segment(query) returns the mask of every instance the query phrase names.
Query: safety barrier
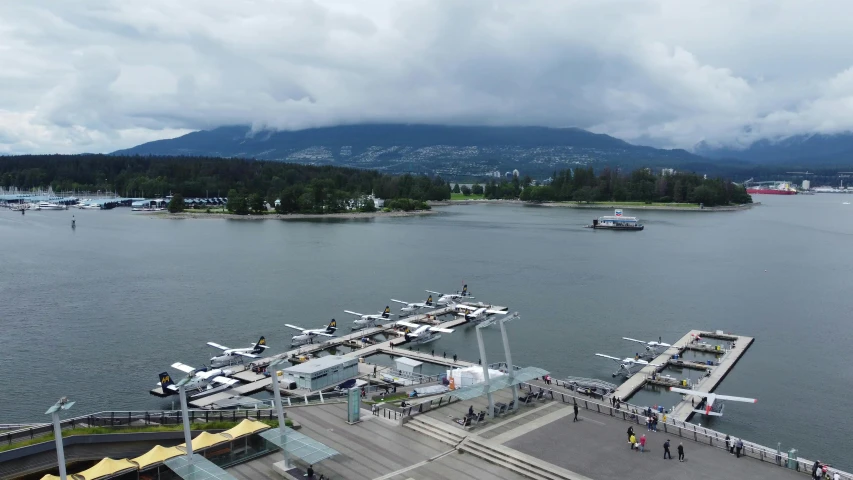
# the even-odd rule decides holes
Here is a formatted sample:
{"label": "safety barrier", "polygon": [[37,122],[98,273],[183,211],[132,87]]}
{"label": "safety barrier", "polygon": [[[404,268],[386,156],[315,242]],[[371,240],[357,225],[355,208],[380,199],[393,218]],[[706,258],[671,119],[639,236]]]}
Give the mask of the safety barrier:
{"label": "safety barrier", "polygon": [[[577,404],[580,408],[616,418],[642,426],[646,424],[645,408],[627,404],[623,402],[620,408],[593,401],[588,398],[580,397],[529,383],[522,383],[531,391],[540,389],[544,391],[546,396],[556,401],[569,404]],[[766,447],[752,442],[742,440],[744,445],[740,455],[794,470],[806,474],[810,474],[814,461],[801,458],[789,458],[788,453]],[[667,433],[722,449],[726,448],[726,434],[688,423],[667,419],[666,423],[659,420],[657,429]],[[838,473],[841,480],[853,480],[853,474],[830,467],[831,474]]]}

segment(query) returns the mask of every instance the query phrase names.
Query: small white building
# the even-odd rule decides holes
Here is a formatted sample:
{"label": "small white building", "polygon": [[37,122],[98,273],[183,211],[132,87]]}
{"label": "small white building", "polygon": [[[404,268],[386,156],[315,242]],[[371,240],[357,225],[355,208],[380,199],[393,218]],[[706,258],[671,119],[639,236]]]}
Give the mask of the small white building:
{"label": "small white building", "polygon": [[298,388],[315,391],[341,383],[358,375],[358,360],[354,358],[348,358],[340,356],[328,356],[308,361],[282,370],[285,375],[294,379]]}
{"label": "small white building", "polygon": [[419,361],[404,357],[400,357],[395,359],[396,368],[401,372],[420,374],[422,373],[422,367],[423,363]]}

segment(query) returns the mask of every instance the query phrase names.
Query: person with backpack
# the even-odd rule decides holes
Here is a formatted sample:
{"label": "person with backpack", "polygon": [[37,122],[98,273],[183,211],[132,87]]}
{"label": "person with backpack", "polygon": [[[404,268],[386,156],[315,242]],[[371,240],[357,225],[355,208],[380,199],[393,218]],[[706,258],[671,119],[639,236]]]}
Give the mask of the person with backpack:
{"label": "person with backpack", "polygon": [[666,458],[672,459],[670,449],[670,441],[668,438],[664,444],[664,459],[668,459]]}

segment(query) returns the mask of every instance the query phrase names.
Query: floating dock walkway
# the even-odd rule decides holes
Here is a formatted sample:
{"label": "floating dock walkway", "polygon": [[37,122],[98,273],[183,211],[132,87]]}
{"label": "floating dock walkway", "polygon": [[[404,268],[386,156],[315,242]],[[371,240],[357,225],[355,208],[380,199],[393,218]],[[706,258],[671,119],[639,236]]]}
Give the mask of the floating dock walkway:
{"label": "floating dock walkway", "polygon": [[[356,349],[341,355],[351,358],[362,358],[377,354],[389,354],[450,367],[464,367],[474,365],[474,363],[442,357],[396,347],[408,344],[395,328],[395,320],[383,325],[353,331],[342,336],[333,338],[321,343],[304,345],[282,353],[262,358],[245,365],[237,365],[226,367],[234,371],[228,376],[245,383],[237,387],[218,393],[191,400],[187,403],[196,408],[221,408],[224,404],[235,405],[256,401],[246,396],[266,390],[271,392],[272,380],[266,375],[252,371],[251,366],[266,368],[274,359],[293,359],[303,357],[310,357],[316,353],[334,348],[346,347]],[[455,307],[446,306],[419,314],[401,318],[401,320],[413,323],[436,325],[451,329],[470,322],[463,316],[457,316],[450,320],[441,322],[438,318],[456,313]],[[387,340],[370,344],[364,343],[362,339],[369,339],[381,333],[393,337]],[[149,391],[152,395],[164,397],[171,394],[165,394],[160,386]],[[300,395],[308,392],[281,390],[284,395]],[[488,305],[490,308],[509,312],[507,307]],[[470,302],[463,303],[473,307],[483,307],[487,305]]]}
{"label": "floating dock walkway", "polygon": [[[709,374],[693,386],[693,390],[703,393],[713,392],[754,341],[754,338],[750,337],[697,330],[692,330],[649,363],[660,365],[707,370]],[[666,387],[673,386],[679,386],[681,382],[658,374],[663,367],[648,365],[629,378],[617,388],[613,395],[621,399],[628,399],[647,383]],[[725,351],[718,364],[714,365],[708,365],[681,360],[672,360],[675,355],[680,355],[686,350],[691,350],[718,354],[722,352],[714,346],[699,344],[692,341],[696,338],[711,338],[732,342],[732,348]],[[693,414],[694,405],[699,406],[705,399],[700,395],[685,395],[683,399],[673,410],[670,415],[675,420],[687,422]]]}

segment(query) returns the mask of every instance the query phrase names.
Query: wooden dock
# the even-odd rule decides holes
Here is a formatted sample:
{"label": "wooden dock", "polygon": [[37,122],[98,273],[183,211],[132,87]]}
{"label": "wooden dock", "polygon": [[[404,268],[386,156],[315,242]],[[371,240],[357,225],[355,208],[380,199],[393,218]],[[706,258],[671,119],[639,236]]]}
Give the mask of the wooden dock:
{"label": "wooden dock", "polygon": [[[649,363],[667,366],[676,366],[684,368],[693,368],[709,371],[710,375],[705,377],[694,386],[695,390],[705,393],[712,392],[734,366],[743,354],[754,341],[752,337],[706,332],[699,330],[692,330]],[[614,396],[623,400],[628,399],[648,382],[663,386],[678,386],[678,381],[674,384],[661,375],[655,375],[656,379],[652,381],[652,374],[658,374],[662,368],[649,365],[630,377],[615,390]],[[673,360],[673,356],[680,355],[687,349],[719,354],[724,354],[717,365],[710,366],[696,362],[691,362],[680,360]],[[702,396],[686,396],[672,411],[671,418],[685,422],[693,415],[693,404],[698,406],[703,400]],[[728,350],[722,350],[715,346],[699,344],[692,341],[696,337],[713,338],[732,342],[734,347]]]}

